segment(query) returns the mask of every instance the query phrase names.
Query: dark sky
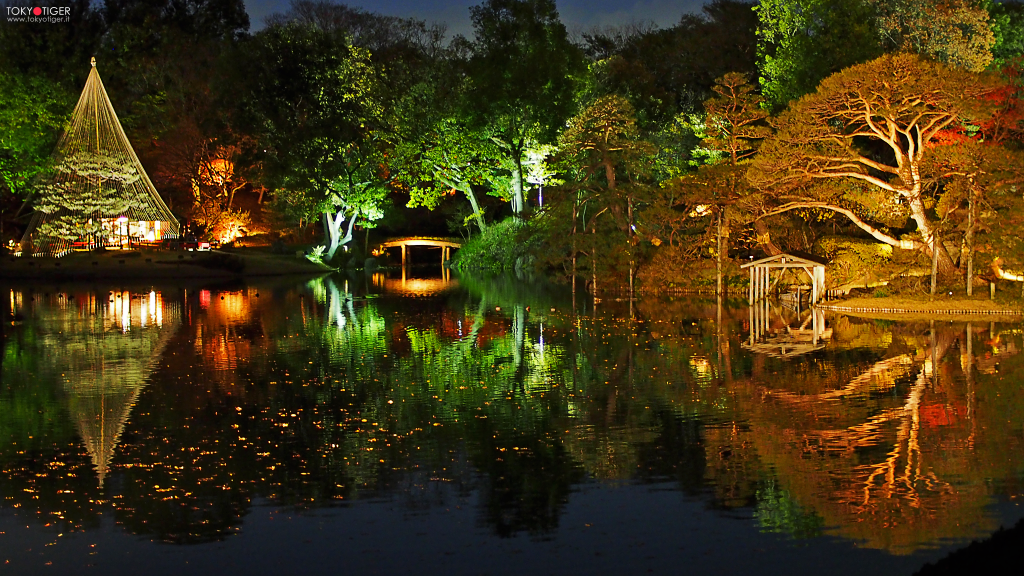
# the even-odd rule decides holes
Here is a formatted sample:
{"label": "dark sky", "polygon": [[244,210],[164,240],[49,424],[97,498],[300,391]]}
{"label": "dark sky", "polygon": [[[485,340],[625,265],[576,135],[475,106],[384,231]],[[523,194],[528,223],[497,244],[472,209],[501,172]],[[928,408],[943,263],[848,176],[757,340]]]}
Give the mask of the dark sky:
{"label": "dark sky", "polygon": [[[557,0],[558,9],[562,19],[570,31],[598,26],[623,24],[631,22],[653,22],[661,27],[675,24],[683,13],[699,11],[705,0]],[[480,4],[484,0],[349,0],[346,4],[382,14],[417,18],[433,22],[446,22],[450,32],[471,35],[468,7]],[[266,15],[286,11],[290,0],[244,0],[254,30],[262,29]]]}

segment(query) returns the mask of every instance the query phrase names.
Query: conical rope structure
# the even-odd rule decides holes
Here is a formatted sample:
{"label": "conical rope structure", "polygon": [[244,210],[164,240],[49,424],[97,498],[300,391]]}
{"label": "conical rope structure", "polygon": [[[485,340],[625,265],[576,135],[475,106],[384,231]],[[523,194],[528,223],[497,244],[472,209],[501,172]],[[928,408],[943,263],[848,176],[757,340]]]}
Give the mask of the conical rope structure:
{"label": "conical rope structure", "polygon": [[22,240],[22,252],[30,251],[37,255],[61,256],[78,247],[128,247],[137,242],[150,242],[179,236],[179,224],[153,185],[126,136],[105,90],[93,58],[91,71],[73,114],[70,125],[59,141],[52,156],[50,176],[40,181],[36,188],[36,211]]}

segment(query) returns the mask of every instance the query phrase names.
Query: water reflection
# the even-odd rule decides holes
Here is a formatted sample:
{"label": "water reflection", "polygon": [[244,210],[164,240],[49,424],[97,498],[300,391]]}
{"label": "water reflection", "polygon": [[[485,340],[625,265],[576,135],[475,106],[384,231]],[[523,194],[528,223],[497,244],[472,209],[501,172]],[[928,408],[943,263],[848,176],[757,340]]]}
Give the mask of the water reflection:
{"label": "water reflection", "polygon": [[1019,387],[1021,331],[1012,325],[912,324],[866,321],[794,309],[752,310],[715,301],[666,299],[578,304],[557,288],[475,279],[436,279],[434,287],[377,277],[323,277],[306,283],[150,291],[10,292],[11,308],[20,320],[4,342],[1,492],[6,506],[64,530],[89,529],[108,512],[128,531],[182,543],[220,539],[239,529],[255,498],[305,508],[383,497],[415,510],[445,504],[451,494],[475,496],[480,523],[499,535],[555,531],[575,488],[584,483],[665,482],[719,510],[747,510],[761,529],[805,539],[828,533],[898,554],[988,533],[996,527],[986,507],[998,498],[1019,494],[1024,462],[1024,394]]}
{"label": "water reflection", "polygon": [[6,359],[26,363],[27,370],[4,370],[5,389],[46,390],[46,397],[58,396],[92,462],[99,487],[103,487],[110,464],[131,411],[170,338],[179,327],[179,306],[165,304],[161,294],[153,290],[147,292],[111,291],[104,293],[84,291],[65,291],[27,294],[20,290],[10,290],[10,301],[15,316],[28,325],[30,333],[14,340],[5,349]]}
{"label": "water reflection", "polygon": [[801,309],[799,299],[786,304],[765,299],[761,299],[748,307],[748,325],[749,339],[742,347],[756,353],[783,358],[803,355],[825,348],[825,341],[832,338],[832,329],[827,326],[824,311],[815,308]]}
{"label": "water reflection", "polygon": [[408,296],[434,296],[450,290],[456,289],[459,285],[457,280],[453,278],[451,269],[442,268],[440,277],[412,277],[410,270],[402,268],[400,276],[392,273],[378,272],[372,274],[371,279],[373,287],[378,291],[390,294],[398,294]]}

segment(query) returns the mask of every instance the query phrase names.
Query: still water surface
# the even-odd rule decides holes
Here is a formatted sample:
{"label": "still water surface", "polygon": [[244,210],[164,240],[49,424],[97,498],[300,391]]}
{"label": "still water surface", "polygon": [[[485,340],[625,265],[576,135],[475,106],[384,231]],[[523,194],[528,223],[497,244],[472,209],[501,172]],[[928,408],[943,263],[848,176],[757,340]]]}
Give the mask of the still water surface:
{"label": "still water surface", "polygon": [[905,574],[1024,516],[1024,337],[1019,323],[897,323],[775,309],[765,312],[691,297],[592,302],[558,288],[495,280],[386,278],[380,275],[234,285],[5,287],[14,321],[4,326],[0,398],[0,564],[6,573],[289,573],[301,570],[380,574],[755,573]]}

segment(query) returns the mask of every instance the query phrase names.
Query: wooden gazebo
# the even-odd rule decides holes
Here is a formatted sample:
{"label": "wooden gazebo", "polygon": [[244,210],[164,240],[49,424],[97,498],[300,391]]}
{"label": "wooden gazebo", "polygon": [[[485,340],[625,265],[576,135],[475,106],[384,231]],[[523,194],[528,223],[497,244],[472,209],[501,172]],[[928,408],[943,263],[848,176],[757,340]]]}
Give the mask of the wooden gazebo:
{"label": "wooden gazebo", "polygon": [[[787,269],[799,269],[804,271],[811,280],[811,305],[817,304],[819,300],[824,294],[826,261],[811,255],[797,255],[789,253],[783,253],[747,263],[740,267],[750,269],[750,283],[748,293],[748,301],[752,304],[765,298],[780,280]],[[776,269],[779,273],[773,278],[773,273]]]}

